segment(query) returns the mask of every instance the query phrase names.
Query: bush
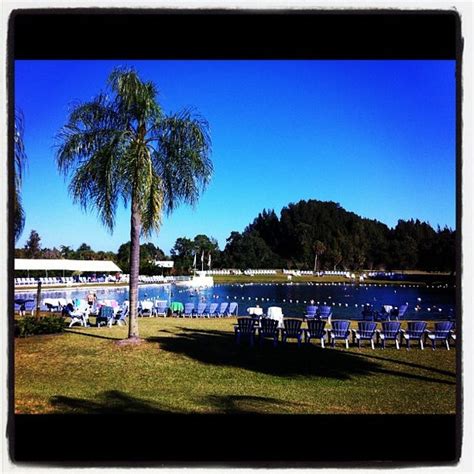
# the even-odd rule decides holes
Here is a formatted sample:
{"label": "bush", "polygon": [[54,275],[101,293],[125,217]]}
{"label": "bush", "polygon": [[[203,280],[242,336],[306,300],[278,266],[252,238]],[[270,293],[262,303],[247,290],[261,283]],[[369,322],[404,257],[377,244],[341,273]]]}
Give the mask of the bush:
{"label": "bush", "polygon": [[63,332],[65,325],[64,318],[52,315],[54,316],[47,316],[38,318],[31,316],[26,316],[19,319],[15,320],[15,337],[24,337],[32,335],[47,334],[59,333]]}

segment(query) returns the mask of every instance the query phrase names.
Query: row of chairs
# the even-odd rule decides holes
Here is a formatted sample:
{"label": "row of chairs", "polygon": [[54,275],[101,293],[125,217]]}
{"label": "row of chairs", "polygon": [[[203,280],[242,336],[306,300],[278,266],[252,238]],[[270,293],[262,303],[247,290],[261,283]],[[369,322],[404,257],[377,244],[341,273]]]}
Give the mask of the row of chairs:
{"label": "row of chairs", "polygon": [[[114,324],[121,325],[127,325],[128,307],[125,305],[116,310],[111,306],[106,306],[104,305],[100,307],[96,316],[96,326],[100,328],[103,325],[110,327]],[[62,309],[62,316],[70,318],[69,328],[77,324],[84,327],[89,326],[89,315],[90,313],[88,305],[85,307],[74,307],[71,303]]]}
{"label": "row of chairs", "polygon": [[305,319],[327,319],[330,321],[332,317],[332,310],[331,306],[325,305],[315,306],[317,305],[309,305],[306,309]]}
{"label": "row of chairs", "polygon": [[388,321],[393,320],[397,321],[407,316],[409,304],[403,304],[398,307],[396,306],[392,306],[382,305],[380,310],[376,310],[373,305],[369,304],[365,304],[361,313],[364,320],[369,321],[382,321],[386,320]]}
{"label": "row of chairs", "polygon": [[271,338],[276,347],[280,334],[283,343],[292,338],[296,339],[300,347],[303,337],[307,344],[313,339],[319,339],[323,348],[325,347],[325,338],[334,347],[337,340],[344,340],[346,348],[349,348],[349,340],[352,334],[352,344],[361,347],[361,342],[365,340],[370,342],[372,349],[375,349],[375,338],[384,350],[387,341],[394,341],[397,349],[400,349],[401,341],[405,341],[408,350],[412,341],[418,341],[422,351],[427,338],[431,341],[433,351],[436,346],[436,342],[444,342],[449,351],[449,339],[455,340],[456,336],[453,331],[454,325],[452,321],[440,321],[435,323],[433,331],[427,330],[427,323],[423,321],[408,321],[406,330],[401,328],[401,323],[397,321],[386,321],[381,323],[381,328],[377,329],[377,323],[370,321],[359,321],[357,329],[350,329],[351,322],[346,320],[333,320],[328,330],[326,326],[326,321],[319,319],[307,319],[307,328],[302,328],[303,320],[299,318],[283,318],[283,328],[278,328],[278,321],[267,318],[240,317],[234,327],[236,341],[239,345],[243,337],[249,339],[250,345],[254,345],[254,340],[257,336],[261,345],[266,338]]}
{"label": "row of chairs", "polygon": [[238,312],[238,304],[234,302],[223,302],[219,304],[217,303],[210,303],[209,305],[205,303],[198,303],[196,307],[194,303],[186,303],[184,306],[183,317],[226,317],[237,316]]}
{"label": "row of chairs", "polygon": [[[382,305],[380,311],[375,309],[371,304],[365,304],[361,313],[363,320],[370,321],[383,321],[398,320],[404,318],[407,314],[408,308],[408,304],[399,305],[401,307],[394,306],[387,312],[387,305]],[[315,318],[324,319],[330,319],[332,316],[332,307],[327,305],[311,305],[306,307],[305,319],[311,319]]]}
{"label": "row of chairs", "polygon": [[[209,318],[214,317],[224,317],[237,316],[238,312],[238,304],[234,302],[224,302],[219,304],[217,303],[200,303],[196,305],[193,303],[185,303],[182,311],[177,312],[178,316],[189,317],[205,317]],[[157,301],[154,303],[151,301],[144,301],[140,303],[139,312],[139,316],[167,316],[169,311],[171,311],[170,307],[166,301]]]}
{"label": "row of chairs", "polygon": [[[39,280],[44,286],[53,285],[70,285],[76,283],[86,284],[89,283],[94,283],[115,282],[116,280],[115,276],[110,276],[105,277],[101,277],[94,279],[87,277],[83,276],[75,277],[43,277],[35,278],[29,277],[19,278],[15,278],[14,281],[15,286],[36,286]],[[121,281],[128,281],[122,274]]]}

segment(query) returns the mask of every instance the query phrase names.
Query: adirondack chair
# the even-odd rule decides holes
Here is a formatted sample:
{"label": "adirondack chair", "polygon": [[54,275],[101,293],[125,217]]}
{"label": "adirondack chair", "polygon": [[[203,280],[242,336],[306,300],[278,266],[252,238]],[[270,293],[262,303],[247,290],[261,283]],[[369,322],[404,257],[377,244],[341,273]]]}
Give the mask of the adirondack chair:
{"label": "adirondack chair", "polygon": [[253,319],[249,317],[242,317],[237,319],[237,324],[234,329],[235,330],[236,342],[238,344],[240,344],[242,338],[248,338],[252,347],[254,345],[254,341],[256,330]]}
{"label": "adirondack chair", "polygon": [[279,332],[278,326],[278,322],[279,321],[267,318],[262,318],[262,319],[258,328],[258,332],[259,342],[261,346],[263,343],[265,338],[272,338],[274,347],[276,347],[278,342]]}
{"label": "adirondack chair", "polygon": [[337,320],[332,322],[331,329],[329,333],[331,342],[333,347],[335,347],[335,340],[344,340],[345,342],[346,348],[349,348],[350,325],[350,321],[342,320]]}
{"label": "adirondack chair", "polygon": [[302,323],[302,319],[296,318],[283,318],[282,341],[285,344],[289,338],[293,338],[297,339],[298,346],[301,346],[301,342],[303,334],[303,330],[301,327]]}
{"label": "adirondack chair", "polygon": [[381,340],[382,349],[385,349],[385,342],[389,340],[394,340],[398,351],[400,347],[399,342],[401,331],[401,323],[396,321],[387,321],[382,323],[382,329],[376,331],[377,335],[377,339]]}
{"label": "adirondack chair", "polygon": [[318,307],[313,305],[311,305],[306,307],[306,311],[305,318],[308,319],[313,319],[316,317],[318,309]]}
{"label": "adirondack chair", "polygon": [[435,350],[436,341],[444,341],[448,350],[450,350],[449,341],[450,336],[451,338],[451,331],[454,325],[453,321],[441,321],[435,323],[434,331],[426,331],[426,335],[431,341],[432,345],[432,349]]}
{"label": "adirondack chair", "polygon": [[427,323],[423,321],[409,321],[408,324],[407,330],[401,330],[402,336],[406,341],[407,345],[407,351],[410,347],[410,341],[414,340],[418,340],[422,351],[424,348],[423,343],[426,336],[425,333]]}
{"label": "adirondack chair", "polygon": [[99,313],[96,319],[96,325],[100,328],[102,324],[108,325],[108,326],[112,324],[114,319],[114,311],[112,307],[110,306],[101,306],[99,310]]}
{"label": "adirondack chair", "polygon": [[310,344],[311,339],[320,339],[321,343],[321,347],[323,348],[325,347],[324,343],[324,339],[326,336],[327,332],[325,328],[326,322],[327,321],[315,319],[311,319],[307,321],[308,328],[305,331],[305,342]]}
{"label": "adirondack chair", "polygon": [[194,303],[185,303],[184,308],[183,316],[186,317],[192,317],[194,314]]}
{"label": "adirondack chair", "polygon": [[222,302],[219,306],[218,313],[217,313],[219,317],[224,317],[226,314],[229,304],[228,302]]}
{"label": "adirondack chair", "polygon": [[324,319],[330,322],[332,317],[332,310],[331,306],[325,305],[323,305],[318,307],[317,315],[319,319]]}
{"label": "adirondack chair", "polygon": [[359,349],[361,346],[361,340],[369,340],[371,344],[372,349],[374,349],[374,339],[376,332],[376,328],[377,324],[372,321],[358,321],[358,329],[353,329],[353,341],[357,340]]}

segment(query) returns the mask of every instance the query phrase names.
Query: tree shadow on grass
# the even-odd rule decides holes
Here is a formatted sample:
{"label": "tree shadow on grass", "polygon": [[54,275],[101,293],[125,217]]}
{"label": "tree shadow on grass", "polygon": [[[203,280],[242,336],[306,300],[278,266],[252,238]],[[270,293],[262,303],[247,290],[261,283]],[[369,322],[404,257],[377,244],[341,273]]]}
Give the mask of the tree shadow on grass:
{"label": "tree shadow on grass", "polygon": [[121,413],[126,414],[143,413],[166,414],[171,412],[163,409],[153,402],[136,398],[117,390],[111,390],[100,393],[93,400],[62,396],[53,396],[50,400],[51,405],[63,412],[72,412],[80,414],[100,414]]}
{"label": "tree shadow on grass", "polygon": [[[323,349],[315,344],[303,344],[300,348],[293,341],[284,345],[279,343],[278,347],[273,347],[270,341],[265,341],[261,348],[257,340],[252,348],[246,340],[237,345],[233,334],[227,331],[213,330],[200,330],[181,327],[182,333],[173,337],[165,337],[155,336],[147,338],[147,341],[159,344],[161,350],[182,354],[207,364],[235,367],[276,376],[285,377],[305,376],[330,378],[340,380],[346,380],[360,376],[380,374],[390,375],[417,380],[425,382],[455,385],[455,381],[445,380],[430,374],[436,375],[436,370],[422,366],[423,371],[429,373],[430,376],[418,373],[396,370],[361,354],[329,348]],[[380,358],[382,362],[392,362],[387,360]],[[399,365],[401,361],[394,361]]]}
{"label": "tree shadow on grass", "polygon": [[71,334],[89,337],[103,339],[116,341],[120,340],[120,338],[112,336],[108,336],[90,333],[91,332],[82,332],[79,330],[75,330],[65,329],[64,333],[65,332]]}
{"label": "tree shadow on grass", "polygon": [[[65,413],[88,414],[124,414],[129,415],[146,413],[152,415],[171,415],[179,413],[152,401],[137,398],[116,389],[99,393],[93,400],[63,396],[53,396],[50,400],[51,405],[60,412]],[[249,415],[265,412],[269,406],[277,408],[283,412],[288,407],[296,404],[268,397],[254,396],[228,395],[224,396],[209,396],[203,399],[213,414],[230,414]]]}

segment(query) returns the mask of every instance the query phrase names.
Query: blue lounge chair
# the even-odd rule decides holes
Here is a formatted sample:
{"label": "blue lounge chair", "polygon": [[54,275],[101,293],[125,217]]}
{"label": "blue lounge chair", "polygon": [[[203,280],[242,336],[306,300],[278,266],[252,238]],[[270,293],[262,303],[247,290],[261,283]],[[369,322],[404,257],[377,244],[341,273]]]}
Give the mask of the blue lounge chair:
{"label": "blue lounge chair", "polygon": [[325,347],[324,342],[324,338],[326,337],[327,331],[325,328],[326,322],[327,321],[315,319],[311,319],[307,321],[308,328],[305,331],[305,342],[309,344],[311,339],[320,339],[321,343],[321,347],[323,348]]}
{"label": "blue lounge chair", "polygon": [[385,342],[388,340],[394,340],[397,350],[400,348],[399,341],[400,336],[401,332],[401,323],[396,321],[387,321],[382,323],[382,329],[377,331],[377,339],[381,340],[382,349],[385,349]]}
{"label": "blue lounge chair", "polygon": [[237,319],[237,325],[235,325],[235,329],[236,343],[240,344],[242,337],[249,339],[251,347],[254,345],[254,341],[256,329],[253,319],[249,317],[241,317]]}
{"label": "blue lounge chair", "polygon": [[425,332],[427,323],[423,321],[410,321],[408,323],[407,330],[401,330],[403,338],[406,340],[407,346],[407,351],[410,347],[410,340],[418,340],[422,351],[424,348],[423,344],[425,336]]}
{"label": "blue lounge chair", "polygon": [[369,340],[371,344],[372,349],[374,349],[374,340],[376,329],[377,324],[372,321],[358,321],[358,329],[353,329],[353,341],[357,340],[359,349],[361,346],[361,340]]}
{"label": "blue lounge chair", "polygon": [[110,306],[101,306],[98,315],[96,319],[96,325],[100,328],[102,324],[106,325],[111,326],[114,320],[114,311],[112,307]]}
{"label": "blue lounge chair", "polygon": [[185,303],[184,308],[183,317],[192,317],[194,314],[194,303]]}
{"label": "blue lounge chair", "polygon": [[332,310],[331,306],[325,305],[323,305],[318,307],[317,315],[320,319],[324,319],[328,321],[329,323],[331,320],[332,314]]}
{"label": "blue lounge chair", "polygon": [[195,314],[196,317],[202,317],[206,314],[205,311],[207,307],[207,304],[205,303],[199,303],[196,311]]}
{"label": "blue lounge chair", "polygon": [[287,339],[292,338],[297,339],[298,345],[301,346],[301,342],[303,334],[303,330],[301,327],[302,323],[302,319],[296,318],[283,318],[282,340],[283,344],[287,342]]}
{"label": "blue lounge chair", "polygon": [[167,316],[168,308],[168,303],[164,301],[159,301],[155,303],[155,314],[158,316],[162,315],[161,316],[165,317]]}
{"label": "blue lounge chair", "polygon": [[229,304],[228,302],[224,302],[219,305],[218,315],[219,317],[223,317],[227,315],[226,314]]}
{"label": "blue lounge chair", "polygon": [[209,307],[208,317],[217,317],[218,311],[218,304],[216,303],[211,303]]}
{"label": "blue lounge chair", "polygon": [[261,346],[265,338],[272,338],[274,347],[276,347],[278,342],[279,332],[278,325],[278,321],[268,318],[262,318],[260,325],[258,328],[258,332],[259,342]]}
{"label": "blue lounge chair", "polygon": [[237,316],[238,314],[238,304],[235,302],[231,302],[227,311],[227,315],[230,316]]}
{"label": "blue lounge chair", "polygon": [[306,307],[306,311],[305,318],[308,319],[312,319],[316,317],[317,315],[318,307],[313,305],[311,305]]}
{"label": "blue lounge chair", "polygon": [[453,321],[443,321],[435,323],[434,331],[426,331],[426,335],[431,341],[432,345],[432,349],[435,350],[436,341],[444,341],[448,350],[450,350],[449,341],[450,336],[451,338],[451,332],[454,325]]}
{"label": "blue lounge chair", "polygon": [[347,348],[349,348],[350,325],[350,321],[342,320],[337,320],[332,322],[331,329],[329,333],[331,342],[333,347],[335,347],[335,340],[344,340]]}

